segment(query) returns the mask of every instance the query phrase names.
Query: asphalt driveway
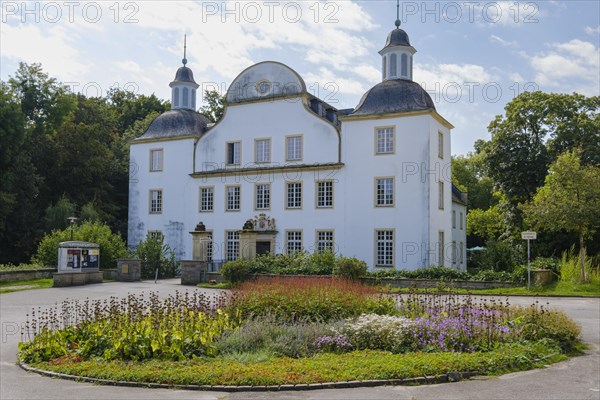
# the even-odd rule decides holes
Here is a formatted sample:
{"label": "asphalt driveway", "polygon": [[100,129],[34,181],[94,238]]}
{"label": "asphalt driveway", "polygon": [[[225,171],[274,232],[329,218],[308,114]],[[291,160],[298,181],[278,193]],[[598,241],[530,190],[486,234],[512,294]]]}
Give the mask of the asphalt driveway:
{"label": "asphalt driveway", "polygon": [[[160,399],[341,399],[346,400],[407,399],[457,399],[506,400],[513,399],[600,400],[600,299],[568,298],[544,298],[541,302],[548,301],[551,307],[563,309],[582,326],[583,340],[591,345],[585,355],[537,370],[509,374],[493,378],[478,378],[463,382],[414,387],[391,387],[344,389],[334,389],[300,392],[243,393],[195,392],[176,390],[148,389],[104,386],[49,378],[26,372],[16,365],[17,345],[20,339],[20,325],[24,322],[26,313],[34,306],[47,307],[68,298],[103,298],[155,290],[164,295],[187,289],[178,284],[180,280],[169,280],[161,282],[109,283],[67,288],[55,288],[0,294],[0,400],[22,399],[33,400],[110,399],[143,400]],[[511,297],[511,304],[532,304],[533,298]],[[189,288],[186,290],[205,290],[197,288]]]}

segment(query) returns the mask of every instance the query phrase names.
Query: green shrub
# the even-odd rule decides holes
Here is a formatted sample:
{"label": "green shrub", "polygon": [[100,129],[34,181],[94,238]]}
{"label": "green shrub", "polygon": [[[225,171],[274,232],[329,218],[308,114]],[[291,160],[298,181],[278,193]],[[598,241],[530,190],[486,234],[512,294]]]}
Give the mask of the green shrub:
{"label": "green shrub", "polygon": [[562,311],[554,310],[546,310],[532,305],[520,313],[521,315],[517,320],[522,323],[521,335],[522,339],[534,341],[545,339],[551,339],[557,342],[564,352],[568,352],[573,350],[578,342],[581,334],[581,330],[580,326]]}
{"label": "green shrub", "polygon": [[524,260],[520,256],[518,249],[509,242],[505,241],[488,240],[486,243],[486,248],[478,254],[477,260],[478,262],[478,268],[487,270],[512,272],[515,266],[522,264]]}
{"label": "green shrub", "polygon": [[177,264],[174,253],[170,248],[168,244],[164,244],[164,239],[162,236],[158,237],[152,237],[148,235],[145,240],[139,243],[135,250],[135,255],[141,260],[141,275],[143,279],[154,279],[158,269],[158,278],[173,278],[176,274],[177,268]]}
{"label": "green shrub", "polygon": [[363,261],[353,258],[341,257],[336,260],[335,265],[333,271],[333,275],[343,278],[352,280],[356,280],[366,275],[368,270],[367,264]]}
{"label": "green shrub", "polygon": [[0,272],[5,271],[20,271],[37,270],[47,268],[47,267],[39,263],[30,263],[28,264],[22,263],[18,265],[8,264],[0,264]]}
{"label": "green shrub", "polygon": [[238,259],[236,260],[227,262],[222,266],[221,271],[223,278],[227,281],[232,283],[236,283],[243,282],[251,271],[252,267],[252,263],[250,260],[242,259]]}
{"label": "green shrub", "polygon": [[514,280],[514,274],[504,271],[481,270],[471,277],[472,280],[479,281],[498,281],[509,282]]}
{"label": "green shrub", "polygon": [[[100,222],[84,222],[73,227],[73,240],[90,242],[99,244],[100,248],[100,269],[107,269],[116,268],[116,259],[128,256],[125,243],[119,234],[112,233],[110,227]],[[57,267],[58,261],[58,248],[59,242],[71,241],[71,228],[67,228],[63,230],[57,230],[45,235],[38,245],[37,253],[32,261],[51,267]]]}
{"label": "green shrub", "polygon": [[305,257],[303,262],[302,273],[308,275],[331,275],[335,264],[336,256],[331,250],[327,249],[322,252],[315,252]]}

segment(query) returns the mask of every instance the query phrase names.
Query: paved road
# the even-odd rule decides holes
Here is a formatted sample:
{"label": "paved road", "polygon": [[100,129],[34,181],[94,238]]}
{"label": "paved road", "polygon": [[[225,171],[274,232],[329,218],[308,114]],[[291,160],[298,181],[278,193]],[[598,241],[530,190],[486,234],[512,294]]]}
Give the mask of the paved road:
{"label": "paved road", "polygon": [[[127,388],[103,386],[48,378],[24,371],[15,365],[17,346],[20,336],[16,328],[25,320],[25,314],[34,306],[48,306],[67,298],[102,298],[158,289],[163,294],[184,290],[175,280],[161,282],[157,286],[153,282],[125,283],[109,283],[70,288],[56,288],[18,292],[0,295],[1,348],[0,353],[0,400],[20,399],[39,400],[58,399],[62,400],[97,399],[232,399],[321,399],[366,400],[395,399],[399,400],[444,399],[519,400],[523,399],[566,400],[600,400],[600,299],[558,298],[548,298],[550,306],[563,309],[582,326],[584,340],[592,346],[584,355],[542,369],[510,374],[495,378],[484,378],[454,383],[415,387],[393,387],[323,390],[305,392],[253,393],[194,392],[174,390]],[[512,297],[511,304],[531,304],[532,298]]]}

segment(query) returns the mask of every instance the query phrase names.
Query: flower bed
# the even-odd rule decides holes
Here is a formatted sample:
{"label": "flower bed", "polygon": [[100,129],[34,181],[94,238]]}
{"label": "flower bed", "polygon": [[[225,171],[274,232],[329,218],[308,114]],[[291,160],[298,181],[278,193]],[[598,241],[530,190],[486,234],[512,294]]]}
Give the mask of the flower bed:
{"label": "flower bed", "polygon": [[296,281],[272,279],[244,283],[229,294],[223,294],[210,298],[200,294],[179,293],[162,300],[155,294],[100,301],[66,302],[52,309],[32,312],[26,326],[26,342],[20,344],[20,360],[46,370],[105,379],[176,384],[219,385],[282,385],[353,380],[400,379],[458,371],[477,371],[491,373],[535,367],[540,358],[549,362],[562,359],[578,346],[579,327],[564,314],[535,304],[530,307],[514,307],[506,301],[475,299],[469,296],[411,295],[400,298],[378,293],[375,289],[355,282],[329,278],[300,278]]}

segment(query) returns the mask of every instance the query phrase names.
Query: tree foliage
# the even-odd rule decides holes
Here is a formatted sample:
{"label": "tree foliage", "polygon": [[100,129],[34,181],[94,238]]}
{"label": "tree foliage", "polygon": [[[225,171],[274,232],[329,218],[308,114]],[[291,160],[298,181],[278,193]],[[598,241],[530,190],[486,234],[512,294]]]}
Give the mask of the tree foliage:
{"label": "tree foliage", "polygon": [[583,266],[583,261],[585,253],[584,240],[596,231],[600,224],[600,167],[592,165],[582,166],[579,151],[564,152],[553,163],[542,187],[538,189],[532,200],[522,206],[527,222],[536,228],[554,232],[565,231],[579,233],[580,255],[582,263],[582,278],[585,278],[585,270]]}
{"label": "tree foliage", "polygon": [[200,113],[207,117],[210,121],[214,122],[218,122],[222,117],[224,113],[225,107],[225,97],[220,95],[216,90],[206,90],[204,94],[204,101],[205,105],[200,108]]}

